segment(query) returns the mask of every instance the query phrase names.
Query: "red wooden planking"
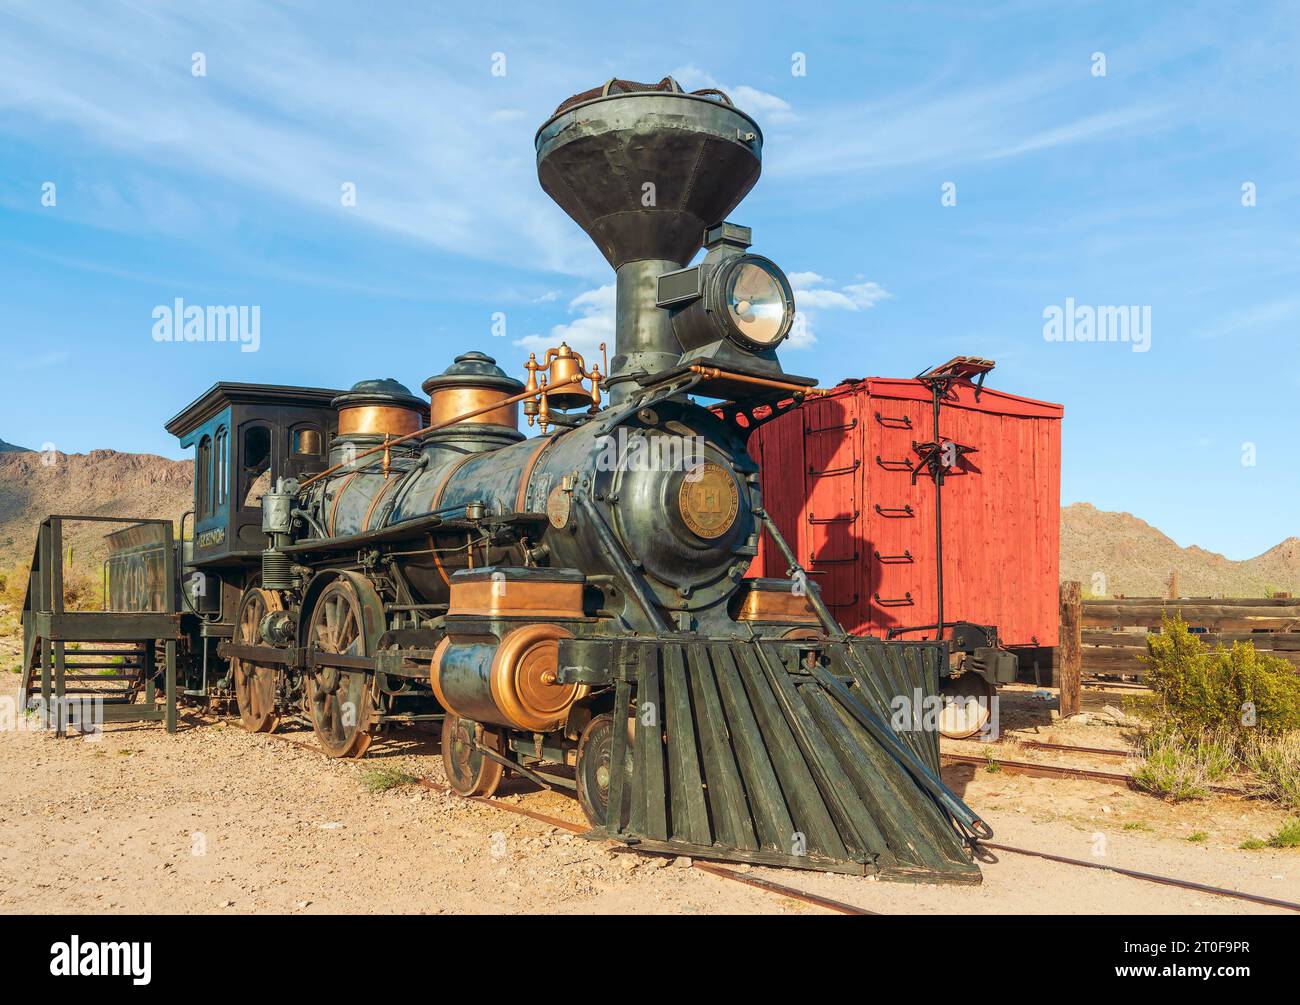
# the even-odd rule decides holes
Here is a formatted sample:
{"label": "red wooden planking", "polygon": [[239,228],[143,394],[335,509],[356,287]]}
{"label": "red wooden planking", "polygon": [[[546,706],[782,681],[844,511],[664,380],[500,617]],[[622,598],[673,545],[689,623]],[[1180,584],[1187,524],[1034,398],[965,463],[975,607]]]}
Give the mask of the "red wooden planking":
{"label": "red wooden planking", "polygon": [[[914,484],[901,462],[918,460],[911,444],[933,439],[930,390],[917,381],[876,378],[836,388],[830,396],[806,405],[760,428],[752,438],[769,510],[805,565],[813,554],[837,559],[858,554],[856,565],[811,563],[827,599],[846,628],[857,633],[882,634],[891,627],[932,624],[937,616],[934,534],[934,484],[925,474]],[[1056,645],[1059,562],[1060,406],[986,388],[976,402],[973,387],[960,384],[940,412],[941,437],[977,448],[964,467],[944,480],[944,620],[961,619],[998,625],[1005,645]],[[766,545],[751,574],[782,575],[784,565]],[[852,474],[810,476],[807,469],[850,468],[854,460],[861,462]],[[844,517],[857,511],[857,521],[810,525],[808,518]],[[858,425],[840,433],[808,431],[839,423],[848,426],[855,417]],[[901,600],[911,593],[911,603],[879,604],[873,599]],[[913,561],[889,560],[910,552]],[[911,517],[895,512],[910,504]],[[899,424],[907,416],[911,429]]]}

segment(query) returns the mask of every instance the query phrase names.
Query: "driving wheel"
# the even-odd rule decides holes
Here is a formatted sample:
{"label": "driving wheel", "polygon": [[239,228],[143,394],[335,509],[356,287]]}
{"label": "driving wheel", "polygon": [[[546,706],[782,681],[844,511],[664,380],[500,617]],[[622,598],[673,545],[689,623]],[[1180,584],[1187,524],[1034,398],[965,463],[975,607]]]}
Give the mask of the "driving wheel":
{"label": "driving wheel", "polygon": [[[249,732],[273,732],[279,724],[278,701],[282,672],[279,668],[235,657],[231,663],[237,705],[243,727]],[[268,612],[283,610],[283,605],[277,592],[252,587],[241,597],[232,639],[241,645],[265,645],[260,633],[260,622]]]}
{"label": "driving wheel", "polygon": [[[363,671],[331,666],[310,667],[307,677],[307,707],[321,749],[330,757],[361,757],[371,742],[370,728],[373,717],[373,678]],[[339,578],[328,585],[313,604],[307,636],[310,645],[322,655],[366,656],[368,643],[367,618],[357,585],[348,578]]]}

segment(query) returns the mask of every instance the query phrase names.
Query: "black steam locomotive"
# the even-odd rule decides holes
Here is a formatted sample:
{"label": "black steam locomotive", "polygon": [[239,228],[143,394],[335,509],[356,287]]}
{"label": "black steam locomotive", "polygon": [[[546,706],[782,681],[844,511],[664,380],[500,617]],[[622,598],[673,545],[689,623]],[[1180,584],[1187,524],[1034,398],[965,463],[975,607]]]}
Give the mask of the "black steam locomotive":
{"label": "black steam locomotive", "polygon": [[[467,352],[423,384],[424,398],[391,379],[364,380],[347,391],[218,383],[166,425],[196,456],[193,550],[180,574],[190,642],[180,669],[181,691],[203,700],[232,695],[246,729],[270,732],[286,717],[306,716],[327,755],[357,758],[385,725],[439,720],[447,780],[463,795],[492,794],[506,771],[574,792],[596,831],[642,847],[763,863],[863,872],[887,877],[978,881],[964,840],[987,829],[939,780],[937,733],[920,709],[935,693],[946,644],[853,638],[841,629],[763,511],[756,465],[745,448],[750,431],[816,392],[813,379],[784,373],[775,353],[795,318],[791,285],[774,262],[750,252],[750,229],[724,221],[760,176],[761,130],[720,91],[685,92],[668,78],[654,86],[616,80],[565,101],[535,136],[540,184],[594,240],[617,274],[617,343],[610,365],[560,345],[525,364],[526,382],[514,379],[482,352]],[[787,555],[790,579],[745,579],[763,532]],[[520,413],[541,435],[525,436]]]}

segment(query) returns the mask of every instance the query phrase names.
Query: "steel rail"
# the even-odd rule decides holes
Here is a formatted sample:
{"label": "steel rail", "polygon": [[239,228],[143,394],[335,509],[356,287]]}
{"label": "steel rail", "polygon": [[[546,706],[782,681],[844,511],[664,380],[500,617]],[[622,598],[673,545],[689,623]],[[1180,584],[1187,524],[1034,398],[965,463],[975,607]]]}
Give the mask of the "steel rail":
{"label": "steel rail", "polygon": [[1124,757],[1130,757],[1138,755],[1136,751],[1110,748],[1101,748],[1070,745],[1028,740],[1011,737],[1011,743],[1032,748],[1053,751],[1091,754],[1096,755]]}
{"label": "steel rail", "polygon": [[1293,902],[1210,885],[1188,880],[1183,880],[1116,866],[1110,866],[1059,855],[990,842],[977,842],[979,847],[1040,858],[1059,863],[1109,872],[1144,881],[1164,885],[1300,912],[1300,903]]}
{"label": "steel rail", "polygon": [[[1131,788],[1140,788],[1131,775],[1075,767],[1006,760],[968,755],[941,753],[941,761],[951,765],[980,766],[995,765],[1010,774],[1058,778],[1072,778],[1125,785]],[[1219,785],[1210,785],[1210,791],[1233,795],[1244,795],[1243,790]]]}
{"label": "steel rail", "polygon": [[[1130,749],[1102,748],[1070,745],[1023,739],[1011,734],[1006,734],[1006,742],[1013,746],[1020,746],[1051,751],[1122,757],[1131,757],[1138,756],[1138,752]],[[979,742],[971,740],[958,742]]]}

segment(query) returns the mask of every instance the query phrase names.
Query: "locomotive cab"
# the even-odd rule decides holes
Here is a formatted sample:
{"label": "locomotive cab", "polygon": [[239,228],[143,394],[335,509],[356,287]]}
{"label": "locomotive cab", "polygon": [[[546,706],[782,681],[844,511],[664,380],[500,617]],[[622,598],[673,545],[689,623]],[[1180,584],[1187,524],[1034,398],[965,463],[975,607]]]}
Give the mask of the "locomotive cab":
{"label": "locomotive cab", "polygon": [[259,556],[265,546],[260,498],[282,477],[302,478],[326,468],[328,445],[337,428],[337,413],[329,403],[342,392],[333,389],[218,382],[166,424],[167,431],[179,438],[181,446],[195,448],[193,538],[188,565],[237,565]]}

